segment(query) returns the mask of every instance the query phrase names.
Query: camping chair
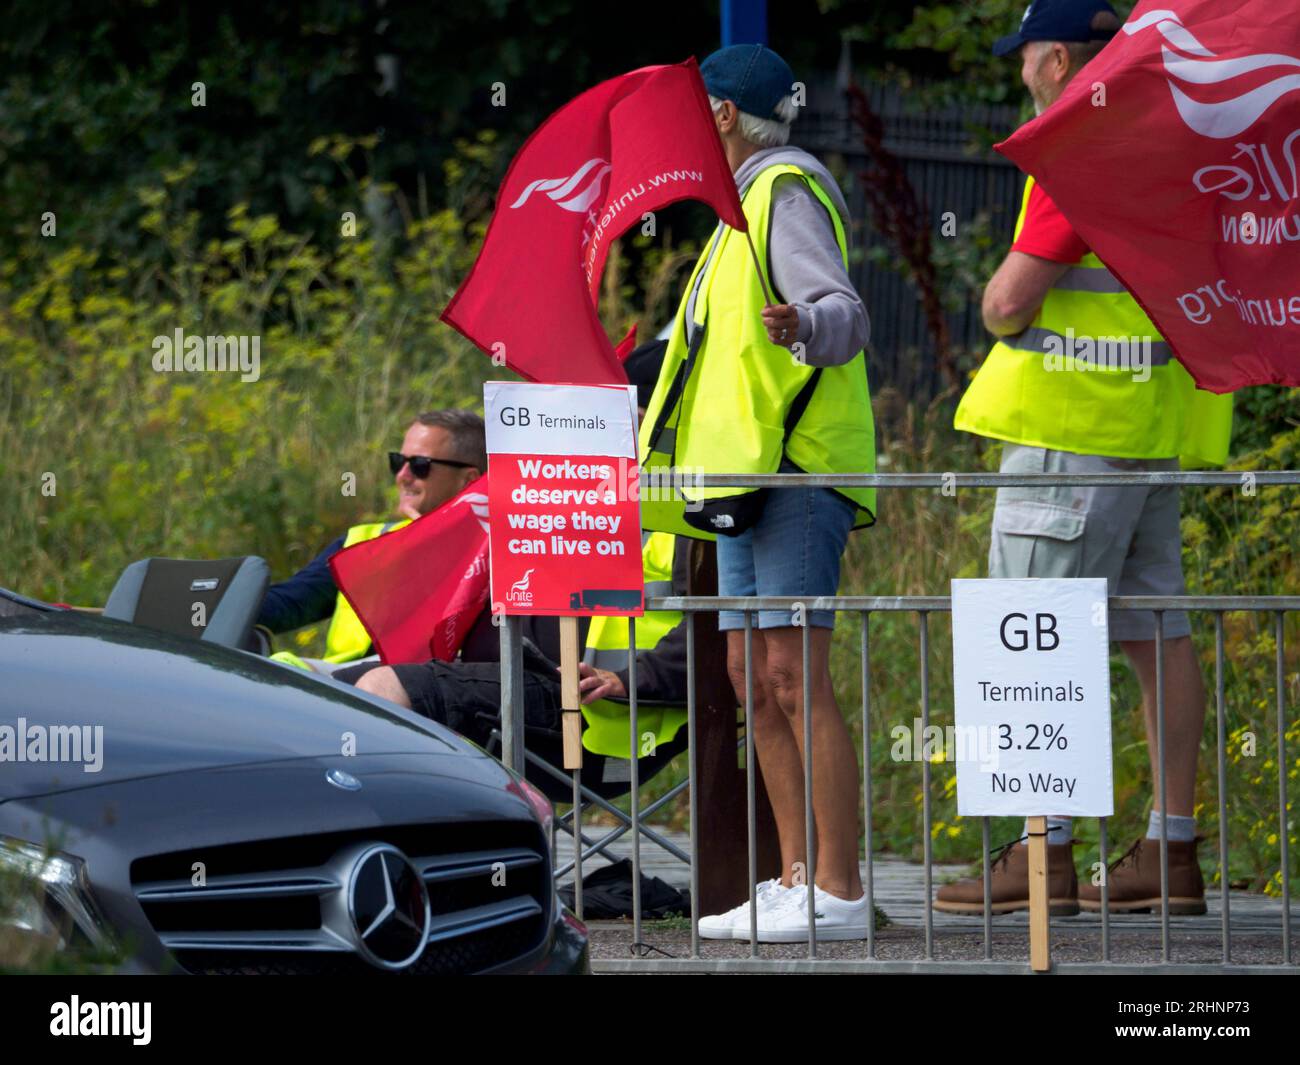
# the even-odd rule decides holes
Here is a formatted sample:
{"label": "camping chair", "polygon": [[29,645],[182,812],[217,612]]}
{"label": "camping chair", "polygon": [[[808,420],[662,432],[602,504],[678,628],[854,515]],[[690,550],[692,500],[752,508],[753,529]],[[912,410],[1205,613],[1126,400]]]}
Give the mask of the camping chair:
{"label": "camping chair", "polygon": [[[582,800],[581,813],[598,806],[621,823],[597,840],[581,833],[582,861],[598,853],[612,862],[619,859],[606,849],[631,829],[631,818],[610,801],[628,794],[631,783],[630,760],[595,754],[584,749],[580,795]],[[560,731],[525,725],[525,777],[554,803],[571,803],[573,799],[572,772],[558,767],[563,764],[563,737]],[[643,821],[682,793],[690,784],[684,779],[638,814],[640,834],[684,863],[689,864],[689,856]],[[675,739],[638,760],[639,783],[644,784],[687,748],[686,730],[684,726]],[[498,721],[492,717],[488,752],[501,758],[501,740]],[[555,820],[556,829],[574,835],[574,810]],[[557,881],[573,869],[575,863],[571,860],[553,871]],[[637,705],[647,707],[662,705],[651,700],[639,699]]]}
{"label": "camping chair", "polygon": [[[119,578],[103,610],[103,616],[231,648],[259,651],[260,633],[255,633],[254,623],[269,581],[269,567],[263,558],[253,556],[209,560],[152,558],[129,564]],[[205,624],[195,625],[195,618],[201,616]],[[204,609],[201,614],[195,609],[200,603]]]}

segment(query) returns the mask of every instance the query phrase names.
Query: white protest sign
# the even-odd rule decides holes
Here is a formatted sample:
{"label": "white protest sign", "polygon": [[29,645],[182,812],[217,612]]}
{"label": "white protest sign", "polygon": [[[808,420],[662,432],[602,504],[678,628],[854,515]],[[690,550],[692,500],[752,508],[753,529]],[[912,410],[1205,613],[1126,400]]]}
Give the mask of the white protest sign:
{"label": "white protest sign", "polygon": [[1103,579],[952,580],[953,659],[956,733],[965,741],[957,759],[958,812],[962,816],[1044,815],[1111,816],[1113,811],[1108,645],[1107,582]]}

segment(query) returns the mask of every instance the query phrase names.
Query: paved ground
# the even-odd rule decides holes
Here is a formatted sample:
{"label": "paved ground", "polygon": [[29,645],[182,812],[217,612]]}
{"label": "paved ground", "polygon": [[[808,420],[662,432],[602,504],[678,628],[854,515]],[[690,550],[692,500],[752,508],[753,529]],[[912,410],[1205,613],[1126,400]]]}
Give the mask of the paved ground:
{"label": "paved ground", "polygon": [[[875,959],[894,963],[925,960],[925,875],[921,865],[895,858],[878,858],[874,864],[874,898],[890,922],[876,934]],[[632,921],[591,921],[593,963],[597,970],[638,957],[661,959],[690,957],[689,923],[682,921],[643,922],[640,951],[632,951]],[[1234,965],[1276,965],[1282,963],[1282,901],[1240,892],[1229,893],[1231,928],[1231,960]],[[1170,917],[1170,961],[1179,964],[1217,965],[1223,960],[1222,905],[1218,894],[1208,894],[1208,915],[1197,917]],[[1160,913],[1113,915],[1110,922],[1110,961],[1118,963],[1156,964],[1162,960]],[[1102,922],[1099,914],[1052,919],[1052,952],[1054,963],[1098,963],[1102,956]],[[932,958],[980,963],[985,957],[982,917],[968,918],[933,912]],[[1026,913],[993,917],[992,957],[997,962],[1024,962],[1027,957],[1028,922]],[[652,843],[641,847],[642,870],[682,890],[689,885],[689,868]],[[821,959],[870,960],[866,941],[818,944]],[[701,942],[701,958],[750,958],[749,942]],[[809,951],[805,944],[760,944],[759,957],[773,959],[805,959]],[[935,865],[934,884],[966,873],[967,866]],[[572,842],[562,835],[558,843],[558,862],[572,860]],[[1300,901],[1291,902],[1292,931],[1300,936]],[[625,837],[610,848],[620,857],[630,857],[630,841]],[[689,849],[684,834],[662,833],[685,852]],[[1292,970],[1300,975],[1300,946],[1292,942]],[[605,862],[594,858],[585,864],[586,873]]]}

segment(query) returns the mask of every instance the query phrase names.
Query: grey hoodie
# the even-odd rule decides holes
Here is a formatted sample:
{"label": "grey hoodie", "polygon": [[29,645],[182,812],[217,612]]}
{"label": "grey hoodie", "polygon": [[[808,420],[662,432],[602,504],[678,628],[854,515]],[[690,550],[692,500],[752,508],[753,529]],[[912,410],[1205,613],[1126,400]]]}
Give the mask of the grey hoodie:
{"label": "grey hoodie", "polygon": [[[796,307],[799,315],[798,340],[804,343],[806,361],[812,366],[833,366],[845,363],[868,343],[870,332],[868,314],[844,267],[832,227],[824,209],[804,182],[793,176],[778,180],[774,189],[769,236],[769,258],[774,297]],[[734,175],[741,196],[761,171],[772,165],[791,163],[811,174],[836,206],[847,235],[851,226],[848,207],[834,178],[814,156],[799,148],[786,146],[762,149],[744,161]],[[691,294],[687,309],[689,316],[693,311],[695,292]]]}

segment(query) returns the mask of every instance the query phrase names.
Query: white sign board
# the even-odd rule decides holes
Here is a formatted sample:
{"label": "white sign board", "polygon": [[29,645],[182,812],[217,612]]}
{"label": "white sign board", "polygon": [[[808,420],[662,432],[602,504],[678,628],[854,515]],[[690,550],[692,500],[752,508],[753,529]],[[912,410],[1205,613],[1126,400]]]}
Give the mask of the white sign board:
{"label": "white sign board", "polygon": [[577,386],[491,381],[484,384],[486,441],[488,453],[623,457],[635,461],[637,456],[637,411],[635,387],[627,385]]}
{"label": "white sign board", "polygon": [[952,609],[958,805],[960,816],[1048,815],[1111,816],[1113,812],[1108,646],[1107,583],[1104,579],[952,580]]}

